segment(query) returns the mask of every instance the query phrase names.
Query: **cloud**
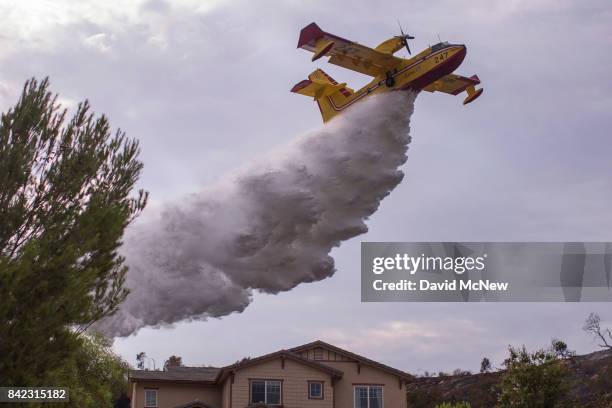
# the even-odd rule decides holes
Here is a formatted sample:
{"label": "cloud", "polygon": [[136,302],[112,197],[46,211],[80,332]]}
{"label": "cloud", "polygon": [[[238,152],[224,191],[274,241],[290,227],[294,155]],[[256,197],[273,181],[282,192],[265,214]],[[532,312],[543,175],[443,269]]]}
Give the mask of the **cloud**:
{"label": "cloud", "polygon": [[454,343],[462,343],[470,338],[482,336],[485,330],[478,322],[468,319],[437,319],[433,321],[425,321],[421,319],[383,321],[370,327],[362,327],[348,331],[340,328],[323,328],[318,331],[319,338],[349,350],[361,350],[366,355],[392,355],[397,352],[407,352],[406,347],[410,349],[409,354],[420,354],[422,358],[427,355],[433,355]]}
{"label": "cloud", "polygon": [[113,41],[113,37],[106,33],[100,33],[89,36],[82,41],[86,46],[96,50],[103,53],[109,53],[112,51]]}

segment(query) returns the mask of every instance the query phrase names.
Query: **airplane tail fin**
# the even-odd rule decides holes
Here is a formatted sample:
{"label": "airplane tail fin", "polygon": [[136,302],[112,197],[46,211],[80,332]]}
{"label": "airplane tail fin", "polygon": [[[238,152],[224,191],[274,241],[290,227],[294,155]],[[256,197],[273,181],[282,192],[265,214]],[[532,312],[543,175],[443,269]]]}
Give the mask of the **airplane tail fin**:
{"label": "airplane tail fin", "polygon": [[328,121],[341,111],[337,107],[345,104],[346,100],[355,92],[346,86],[346,83],[339,84],[321,69],[317,69],[308,76],[308,79],[301,81],[292,88],[291,92],[313,97],[319,107],[324,122]]}

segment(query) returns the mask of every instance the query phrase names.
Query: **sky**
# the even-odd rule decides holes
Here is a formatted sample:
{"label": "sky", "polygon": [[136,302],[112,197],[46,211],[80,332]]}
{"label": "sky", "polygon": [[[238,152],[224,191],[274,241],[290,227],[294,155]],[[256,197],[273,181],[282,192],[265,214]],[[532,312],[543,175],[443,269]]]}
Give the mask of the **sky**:
{"label": "sky", "polygon": [[50,76],[52,89],[68,109],[87,97],[96,112],[107,114],[112,124],[140,141],[145,168],[138,185],[152,193],[147,213],[212,183],[233,170],[321,125],[319,111],[310,99],[288,91],[318,66],[355,89],[367,82],[367,77],[319,61],[310,63],[310,54],[296,48],[299,30],[314,20],[327,31],[372,47],[398,33],[397,20],[415,38],[410,46],[415,52],[441,40],[466,44],[469,53],[457,73],[469,76],[477,72],[486,91],[478,101],[463,107],[461,97],[424,93],[417,98],[411,125],[411,141],[404,179],[368,221],[369,232],[342,244],[332,252],[337,270],[333,277],[276,295],[256,294],[252,303],[244,312],[206,321],[182,322],[171,327],[142,329],[136,336],[115,340],[114,349],[133,365],[136,353],[144,350],[160,367],[169,355],[180,355],[187,365],[227,365],[245,356],[255,356],[320,339],[415,374],[460,368],[476,370],[485,355],[499,367],[508,345],[544,346],[554,337],[562,338],[578,353],[592,352],[598,346],[580,329],[589,312],[596,312],[612,327],[612,307],[599,303],[478,303],[474,304],[406,303],[360,303],[359,251],[361,241],[611,241],[612,171],[610,129],[612,125],[612,54],[612,5],[607,1],[526,0],[398,1],[333,0],[321,1],[214,0],[81,2],[21,0],[0,2],[0,107],[3,111],[16,101],[26,78]]}

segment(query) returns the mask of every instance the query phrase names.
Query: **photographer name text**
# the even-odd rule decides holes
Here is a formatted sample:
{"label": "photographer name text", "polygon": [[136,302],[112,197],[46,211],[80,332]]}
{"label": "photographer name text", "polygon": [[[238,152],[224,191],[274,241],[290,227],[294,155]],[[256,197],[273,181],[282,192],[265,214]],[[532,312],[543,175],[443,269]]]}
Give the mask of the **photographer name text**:
{"label": "photographer name text", "polygon": [[386,282],[379,279],[373,281],[373,288],[377,291],[429,291],[433,292],[440,291],[461,291],[465,290],[474,291],[507,291],[509,286],[509,282],[493,282],[489,280],[462,280],[458,279],[452,280],[446,280],[443,282],[432,282],[425,279],[421,279],[417,281],[413,280],[402,280],[394,282]]}

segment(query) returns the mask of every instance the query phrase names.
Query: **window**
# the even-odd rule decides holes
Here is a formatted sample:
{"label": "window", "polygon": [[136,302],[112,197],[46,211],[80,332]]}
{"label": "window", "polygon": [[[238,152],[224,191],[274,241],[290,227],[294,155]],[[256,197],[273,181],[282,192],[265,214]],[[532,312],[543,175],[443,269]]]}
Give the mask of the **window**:
{"label": "window", "polygon": [[158,407],[157,400],[157,390],[150,390],[146,389],[145,392],[145,407]]}
{"label": "window", "polygon": [[383,408],[383,386],[364,385],[354,386],[354,408]]}
{"label": "window", "polygon": [[322,399],[324,398],[323,393],[323,382],[319,381],[308,381],[308,398],[311,399]]}
{"label": "window", "polygon": [[449,43],[445,41],[446,42],[441,42],[432,46],[431,49],[432,52],[434,52],[441,49],[445,48],[445,47],[449,46]]}
{"label": "window", "polygon": [[251,380],[250,387],[251,385],[251,403],[263,403],[271,405],[281,405],[281,381],[277,380]]}

